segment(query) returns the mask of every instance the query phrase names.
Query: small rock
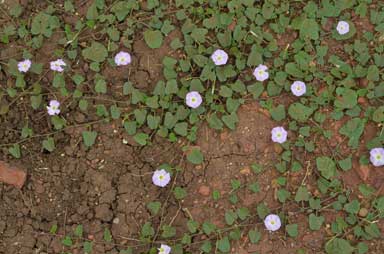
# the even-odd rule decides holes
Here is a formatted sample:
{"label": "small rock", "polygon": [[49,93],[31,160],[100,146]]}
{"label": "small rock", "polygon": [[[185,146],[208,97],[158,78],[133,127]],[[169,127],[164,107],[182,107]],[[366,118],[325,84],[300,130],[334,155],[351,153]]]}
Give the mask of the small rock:
{"label": "small rock", "polygon": [[0,161],[0,182],[2,182],[13,185],[16,187],[20,188],[24,185],[26,178],[26,173],[20,169],[11,166],[5,162],[4,161]]}
{"label": "small rock", "polygon": [[360,166],[356,168],[356,170],[359,176],[363,181],[367,181],[369,177],[370,171],[369,166],[365,165],[360,165]]}
{"label": "small rock", "polygon": [[281,145],[275,143],[274,146],[274,150],[277,154],[281,154],[283,151],[283,149]]}
{"label": "small rock", "polygon": [[240,174],[245,175],[250,175],[251,174],[251,170],[250,167],[246,166],[248,167],[246,167],[241,170],[240,169]]}
{"label": "small rock", "polygon": [[106,204],[104,204],[97,206],[95,209],[95,217],[102,220],[103,221],[107,222],[112,220],[113,216],[113,212],[112,211],[110,208],[110,206]]}
{"label": "small rock", "polygon": [[363,207],[363,208],[360,209],[358,214],[359,214],[360,217],[366,217],[368,213],[368,209]]}
{"label": "small rock", "polygon": [[208,196],[210,193],[210,188],[207,186],[204,185],[200,187],[199,190],[199,194],[203,195],[204,196]]}
{"label": "small rock", "polygon": [[365,87],[367,87],[369,82],[367,79],[363,78],[359,80],[359,82],[360,86]]}

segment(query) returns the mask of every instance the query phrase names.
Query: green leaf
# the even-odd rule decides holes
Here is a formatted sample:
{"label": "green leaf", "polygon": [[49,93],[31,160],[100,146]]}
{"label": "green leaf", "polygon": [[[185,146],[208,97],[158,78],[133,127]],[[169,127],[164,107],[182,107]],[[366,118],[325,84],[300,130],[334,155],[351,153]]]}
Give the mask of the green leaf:
{"label": "green leaf", "polygon": [[52,225],[49,232],[52,234],[56,234],[58,229],[58,228],[57,224],[53,224],[55,225]]}
{"label": "green leaf", "polygon": [[331,158],[324,156],[320,157],[317,157],[316,160],[317,169],[319,170],[321,174],[324,178],[329,179],[334,176],[336,175],[336,165],[334,161]]}
{"label": "green leaf", "polygon": [[188,152],[187,156],[187,160],[190,162],[194,164],[201,164],[204,160],[203,154],[201,153],[200,149],[196,148],[192,148],[190,152]]}
{"label": "green leaf", "polygon": [[168,225],[164,225],[162,228],[162,232],[163,231],[161,235],[164,238],[170,238],[176,235],[176,229],[173,227]]}
{"label": "green leaf", "polygon": [[20,146],[19,144],[14,144],[13,146],[8,149],[9,153],[15,158],[19,159],[21,157],[21,153]]}
{"label": "green leaf", "polygon": [[298,103],[294,103],[289,106],[288,113],[290,116],[292,118],[297,121],[302,122],[304,122],[308,120],[308,119],[312,114],[314,110],[315,109],[302,105],[304,104]]}
{"label": "green leaf", "polygon": [[104,45],[98,42],[93,41],[90,47],[83,49],[82,52],[83,57],[88,60],[99,63],[103,62],[107,58],[108,54],[107,50]]}
{"label": "green leaf", "polygon": [[225,213],[225,220],[228,225],[233,225],[233,224],[236,220],[237,219],[237,215],[234,211],[230,210],[227,210]]}
{"label": "green leaf", "polygon": [[327,253],[328,254],[352,254],[354,250],[354,249],[348,241],[340,238],[333,238],[325,244],[325,249]]}
{"label": "green leaf", "polygon": [[55,145],[54,140],[52,137],[48,137],[50,138],[45,139],[42,144],[44,149],[50,152],[51,152],[55,149]]}
{"label": "green leaf", "polygon": [[161,32],[157,30],[146,30],[144,33],[144,39],[147,45],[152,49],[160,48],[162,44],[163,40],[163,36]]}
{"label": "green leaf", "polygon": [[250,214],[249,210],[247,209],[249,208],[243,207],[239,208],[236,211],[237,214],[240,219],[241,220],[245,220]]}
{"label": "green leaf", "polygon": [[335,106],[341,109],[350,109],[357,105],[357,94],[354,90],[347,88],[342,87],[338,87],[336,90],[336,93],[338,96],[334,102]]}
{"label": "green leaf", "polygon": [[204,222],[202,226],[203,230],[204,233],[209,236],[211,233],[215,231],[216,227],[215,225],[209,222]]}
{"label": "green leaf", "polygon": [[204,242],[200,248],[204,253],[211,253],[212,245],[210,241],[208,240],[204,241]]}
{"label": "green leaf", "polygon": [[299,78],[304,78],[305,75],[304,74],[298,67],[295,63],[287,63],[285,66],[285,70],[287,73],[288,74],[294,77]]}
{"label": "green leaf", "polygon": [[103,237],[104,241],[109,242],[113,241],[112,240],[112,235],[109,229],[107,228],[104,229]]}
{"label": "green leaf", "polygon": [[93,247],[93,243],[88,241],[85,241],[83,244],[83,249],[85,254],[91,254],[92,252]]}
{"label": "green leaf", "polygon": [[115,120],[120,118],[121,111],[120,110],[116,105],[112,105],[110,108],[111,115],[112,119],[116,119]]}
{"label": "green leaf", "polygon": [[40,107],[42,100],[42,95],[40,94],[36,96],[32,96],[30,97],[31,103],[32,108],[36,110],[37,109]]}
{"label": "green leaf", "polygon": [[222,252],[227,253],[230,251],[230,243],[228,238],[227,236],[217,241],[217,245],[218,249]]}
{"label": "green leaf", "polygon": [[357,214],[358,213],[360,209],[360,205],[359,201],[355,199],[355,200],[352,201],[344,205],[344,209],[349,213],[353,214]]}
{"label": "green leaf", "polygon": [[149,128],[153,130],[158,128],[160,121],[161,120],[159,116],[148,115],[147,118],[147,124]]}
{"label": "green leaf", "polygon": [[205,37],[208,32],[208,30],[204,28],[194,28],[192,31],[191,36],[196,42],[200,43],[204,43],[205,41]]}
{"label": "green leaf", "polygon": [[83,226],[81,225],[77,225],[77,226],[74,231],[75,236],[80,237],[80,239],[83,235]]}
{"label": "green leaf", "polygon": [[247,62],[247,66],[252,67],[252,66],[256,66],[264,62],[263,61],[262,55],[263,51],[261,47],[255,44],[254,44],[251,49],[251,51],[249,55],[248,56]]}
{"label": "green leaf", "polygon": [[209,116],[208,116],[207,120],[209,125],[209,127],[214,129],[219,130],[223,129],[223,124],[221,120],[217,117],[216,113],[214,113]]}
{"label": "green leaf", "polygon": [[149,135],[145,133],[141,133],[143,132],[139,133],[138,133],[133,137],[136,142],[141,145],[144,146],[147,144],[149,137]]}
{"label": "green leaf", "polygon": [[384,121],[384,106],[381,106],[377,108],[374,112],[372,116],[373,121],[377,122],[378,123],[383,123]]}
{"label": "green leaf", "polygon": [[199,226],[198,222],[192,220],[188,220],[187,225],[189,231],[191,231],[189,232],[193,234],[197,232]]}
{"label": "green leaf", "polygon": [[365,126],[366,122],[366,119],[356,118],[354,118],[350,120],[340,128],[339,133],[349,137],[348,145],[354,149],[358,148],[359,144],[359,140],[364,131]]}
{"label": "green leaf", "polygon": [[285,109],[284,105],[281,104],[276,107],[272,108],[270,111],[271,117],[274,118],[272,119],[276,121],[280,121],[284,119],[285,119],[286,115]]}
{"label": "green leaf", "polygon": [[324,220],[325,220],[323,216],[317,216],[313,213],[309,215],[309,225],[310,229],[314,231],[319,230],[324,222]]}
{"label": "green leaf", "polygon": [[260,203],[257,207],[257,213],[259,217],[259,218],[263,220],[269,213],[270,212],[269,208],[264,204],[266,203]]}
{"label": "green leaf", "polygon": [[105,94],[107,91],[106,81],[104,79],[100,79],[96,81],[95,87],[95,91],[98,93],[100,93]]}
{"label": "green leaf", "polygon": [[249,239],[252,244],[256,244],[260,241],[261,237],[262,236],[260,232],[256,230],[250,230],[248,234]]}
{"label": "green leaf", "polygon": [[62,239],[62,243],[64,246],[71,247],[73,244],[72,240],[70,236],[65,236],[63,240]]}
{"label": "green leaf", "polygon": [[154,235],[155,233],[154,229],[151,224],[150,222],[146,222],[143,226],[141,231],[141,235],[144,237],[149,237]]}
{"label": "green leaf", "polygon": [[97,132],[95,131],[83,131],[82,134],[84,143],[86,147],[91,147],[95,142],[97,136]]}
{"label": "green leaf", "polygon": [[339,159],[338,164],[342,170],[347,171],[351,169],[352,167],[352,157],[351,155],[346,158],[342,160],[340,160]]}
{"label": "green leaf", "polygon": [[161,207],[161,203],[157,201],[153,202],[149,202],[147,205],[147,207],[150,211],[152,215],[153,216],[157,214],[158,214],[158,211],[159,213]]}
{"label": "green leaf", "polygon": [[187,193],[185,189],[181,187],[177,186],[178,187],[175,187],[173,191],[174,193],[175,198],[178,200],[184,199],[187,195]]}
{"label": "green leaf", "polygon": [[182,122],[180,123],[176,123],[174,129],[175,133],[181,136],[187,136],[188,132],[188,124],[186,122]]}
{"label": "green leaf", "polygon": [[297,202],[304,201],[308,201],[309,199],[309,194],[307,189],[308,188],[304,186],[300,186],[297,191],[295,197],[295,201]]}
{"label": "green leaf", "polygon": [[229,115],[224,115],[222,116],[222,120],[227,127],[232,130],[234,130],[236,129],[236,125],[238,121],[238,118],[236,113],[234,112]]}
{"label": "green leaf", "polygon": [[315,19],[312,19],[304,18],[301,24],[300,29],[300,37],[304,39],[307,38],[314,40],[318,40],[319,38],[319,31],[320,29],[318,24]]}
{"label": "green leaf", "polygon": [[360,254],[364,254],[368,252],[369,248],[367,244],[363,242],[359,242],[356,247],[357,247],[357,251],[358,249],[357,253]]}
{"label": "green leaf", "polygon": [[289,236],[294,238],[298,236],[298,225],[296,224],[289,224],[287,225],[286,226],[286,232],[287,232]]}

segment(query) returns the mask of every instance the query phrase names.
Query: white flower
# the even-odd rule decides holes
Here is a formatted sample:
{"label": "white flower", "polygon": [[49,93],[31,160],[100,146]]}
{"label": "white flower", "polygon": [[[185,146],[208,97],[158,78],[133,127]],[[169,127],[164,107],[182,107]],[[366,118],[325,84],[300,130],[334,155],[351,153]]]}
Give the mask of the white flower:
{"label": "white flower", "polygon": [[122,66],[127,65],[131,63],[131,57],[129,53],[122,51],[121,51],[115,56],[114,60],[117,66]]}
{"label": "white flower", "polygon": [[171,251],[171,247],[167,245],[163,244],[162,243],[159,249],[158,247],[158,252],[159,250],[158,254],[169,254]]}
{"label": "white flower", "polygon": [[370,160],[371,162],[375,167],[384,166],[384,148],[373,148],[370,152]]}
{"label": "white flower", "polygon": [[272,141],[278,143],[284,143],[287,139],[287,131],[282,127],[274,127],[271,132],[272,136]]}
{"label": "white flower", "polygon": [[19,62],[18,65],[18,69],[20,72],[24,72],[24,73],[28,71],[30,69],[31,65],[31,60],[27,59],[24,60]]}
{"label": "white flower", "polygon": [[160,169],[155,171],[152,177],[152,181],[154,185],[161,187],[165,187],[170,181],[171,177],[170,178],[170,173],[163,169]]}
{"label": "white flower", "polygon": [[198,93],[199,92],[193,91],[186,94],[186,102],[187,106],[191,107],[192,108],[196,108],[200,106],[202,102],[202,98],[200,94]]}
{"label": "white flower", "polygon": [[339,21],[336,28],[337,32],[341,35],[344,35],[348,33],[350,29],[349,27],[349,23],[345,21]]}
{"label": "white flower", "polygon": [[306,84],[304,82],[300,81],[295,81],[291,86],[291,90],[294,95],[297,96],[301,96],[305,94],[306,92]]}
{"label": "white flower", "polygon": [[49,102],[49,106],[47,106],[47,110],[48,114],[52,116],[54,115],[58,115],[60,112],[59,105],[60,107],[60,102],[56,100],[52,100]]}
{"label": "white flower", "polygon": [[269,78],[268,67],[264,65],[261,64],[255,68],[253,74],[257,80],[262,82]]}
{"label": "white flower", "polygon": [[267,230],[272,231],[277,231],[281,226],[281,221],[278,215],[272,214],[270,214],[265,218],[264,223]]}
{"label": "white flower", "polygon": [[50,69],[54,71],[61,72],[65,71],[64,70],[64,66],[65,68],[66,64],[62,59],[58,59],[55,61],[51,61],[50,64]]}
{"label": "white flower", "polygon": [[217,49],[211,56],[211,58],[215,64],[216,65],[225,65],[227,63],[228,59],[228,54],[224,51],[220,49]]}

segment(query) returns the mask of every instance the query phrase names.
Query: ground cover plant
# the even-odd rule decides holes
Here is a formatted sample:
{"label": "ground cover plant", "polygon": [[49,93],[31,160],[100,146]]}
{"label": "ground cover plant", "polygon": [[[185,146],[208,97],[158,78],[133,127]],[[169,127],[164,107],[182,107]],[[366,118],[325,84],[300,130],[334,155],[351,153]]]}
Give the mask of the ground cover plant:
{"label": "ground cover plant", "polygon": [[384,181],[384,2],[372,0],[321,0],[317,1],[281,0],[254,1],[248,0],[186,0],[164,1],[103,0],[0,1],[0,117],[1,159],[27,171],[27,180],[21,189],[0,183],[0,253],[107,253],[111,254],[152,253],[167,254],[172,253],[314,253],[345,254],[383,253]]}

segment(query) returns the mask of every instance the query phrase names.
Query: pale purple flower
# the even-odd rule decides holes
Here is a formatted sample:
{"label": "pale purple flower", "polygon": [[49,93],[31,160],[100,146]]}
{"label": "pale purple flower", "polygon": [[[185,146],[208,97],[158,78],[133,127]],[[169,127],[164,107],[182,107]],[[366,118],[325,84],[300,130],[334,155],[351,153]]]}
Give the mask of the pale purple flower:
{"label": "pale purple flower", "polygon": [[374,149],[370,150],[370,160],[372,164],[376,167],[383,166],[384,164],[384,148],[372,148]]}
{"label": "pale purple flower", "polygon": [[268,231],[277,231],[281,226],[281,221],[278,215],[272,214],[271,214],[267,216],[264,221],[265,226]]}
{"label": "pale purple flower", "polygon": [[202,102],[202,98],[200,94],[199,93],[195,91],[190,91],[192,92],[187,93],[186,98],[186,102],[187,106],[191,107],[192,108],[196,108],[200,106]]}
{"label": "pale purple flower", "polygon": [[60,102],[56,100],[52,100],[49,102],[49,106],[47,106],[47,110],[49,115],[53,116],[54,115],[58,115],[60,112],[59,105],[60,107]]}
{"label": "pale purple flower", "polygon": [[171,247],[167,245],[163,244],[162,243],[159,249],[158,247],[158,254],[169,254],[171,251]]}
{"label": "pale purple flower", "polygon": [[157,170],[153,173],[152,180],[153,184],[160,187],[164,187],[170,182],[171,176],[170,178],[170,173],[163,169],[159,169],[161,170]]}
{"label": "pale purple flower", "polygon": [[127,65],[131,63],[131,55],[129,53],[122,51],[120,51],[117,55],[116,53],[114,60],[117,66],[122,66]]}
{"label": "pale purple flower", "polygon": [[344,21],[339,21],[336,28],[337,31],[340,35],[344,35],[348,33],[350,29],[349,24],[348,22]]}
{"label": "pale purple flower", "polygon": [[19,62],[17,66],[18,66],[18,70],[21,72],[25,72],[24,73],[28,71],[30,68],[32,63],[31,60],[27,59],[24,60]]}
{"label": "pale purple flower", "polygon": [[271,132],[272,136],[272,141],[278,143],[284,143],[287,139],[287,131],[282,127],[274,127]]}
{"label": "pale purple flower", "polygon": [[291,86],[291,90],[294,95],[297,96],[301,96],[305,94],[306,92],[306,84],[304,82],[300,81],[295,81]]}
{"label": "pale purple flower", "polygon": [[65,71],[64,70],[64,66],[65,68],[66,64],[62,59],[58,59],[55,61],[51,61],[50,64],[50,69],[54,71],[61,72]]}
{"label": "pale purple flower", "polygon": [[260,64],[254,70],[253,74],[257,80],[262,82],[269,78],[268,67],[264,65]]}
{"label": "pale purple flower", "polygon": [[220,65],[225,65],[227,63],[228,59],[228,55],[224,50],[218,49],[211,55],[211,58],[215,65],[219,66]]}

